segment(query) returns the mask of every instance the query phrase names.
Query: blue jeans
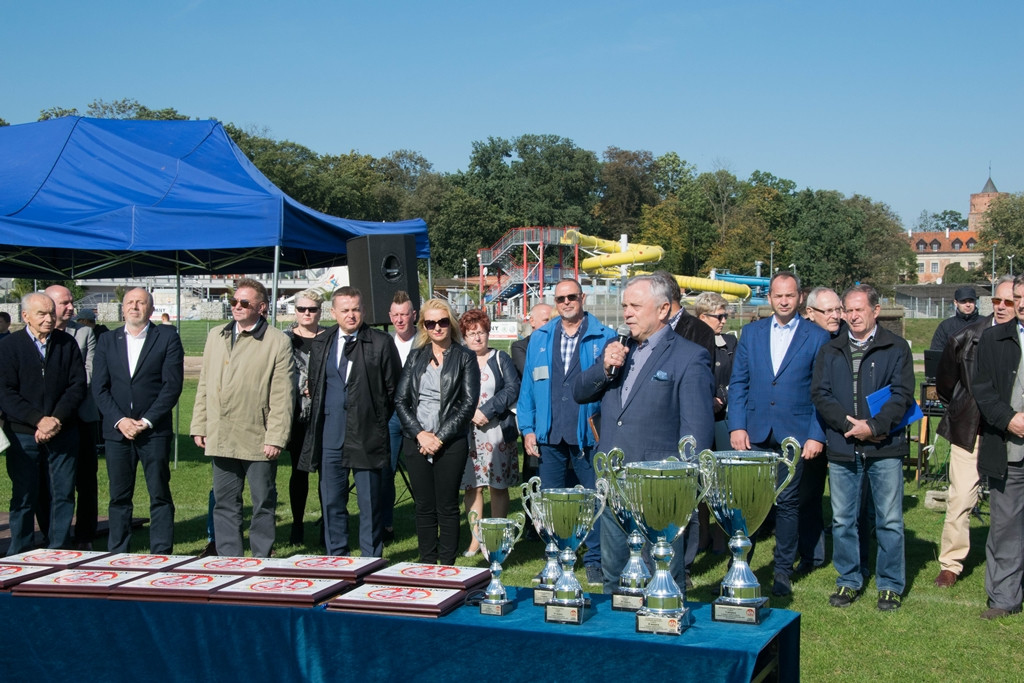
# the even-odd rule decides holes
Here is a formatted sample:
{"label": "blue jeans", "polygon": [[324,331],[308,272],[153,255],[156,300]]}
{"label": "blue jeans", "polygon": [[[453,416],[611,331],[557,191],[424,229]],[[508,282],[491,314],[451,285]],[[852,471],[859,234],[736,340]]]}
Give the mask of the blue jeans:
{"label": "blue jeans", "polygon": [[[617,586],[619,577],[629,558],[629,550],[627,544],[627,535],[615,520],[613,512],[607,506],[602,516],[601,533],[601,547],[603,551],[601,566],[603,577],[603,592],[610,595]],[[671,575],[681,589],[685,586],[685,581],[696,555],[699,542],[699,520],[696,511],[691,517],[686,529],[681,535],[672,542],[673,555],[669,568]],[[655,568],[651,555],[651,545],[645,541],[642,556],[652,574]]]}
{"label": "blue jeans", "polygon": [[902,503],[903,493],[903,458],[868,458],[856,457],[852,462],[830,460],[830,486],[833,511],[833,563],[838,573],[837,585],[860,590],[864,582],[861,564],[858,524],[861,502],[862,481],[866,477],[870,482],[871,495],[867,504],[873,509],[877,544],[876,583],[878,590],[889,590],[902,594],[905,588],[905,544]]}
{"label": "blue jeans", "polygon": [[400,455],[402,450],[403,438],[400,421],[396,413],[391,418],[388,425],[389,429],[391,453],[390,462],[385,465],[383,472],[383,479],[381,489],[381,515],[383,528],[393,528],[393,518],[396,495],[395,480]]}
{"label": "blue jeans", "polygon": [[74,493],[76,456],[78,445],[78,435],[74,420],[68,420],[69,426],[44,445],[36,443],[34,434],[7,432],[11,444],[6,453],[7,470],[12,482],[12,492],[10,504],[10,518],[11,539],[8,554],[13,555],[33,549],[34,511],[39,497],[40,475],[40,462],[46,463],[49,476],[51,512],[49,530],[50,548],[69,548],[71,543],[71,524],[74,513]]}
{"label": "blue jeans", "polygon": [[[563,442],[557,445],[539,444],[540,456],[539,476],[542,482],[542,488],[561,488],[574,486],[578,483],[589,489],[596,488],[596,476],[590,456],[586,448],[570,445]],[[583,566],[601,566],[601,521],[599,517],[584,541],[587,547],[583,557]]]}

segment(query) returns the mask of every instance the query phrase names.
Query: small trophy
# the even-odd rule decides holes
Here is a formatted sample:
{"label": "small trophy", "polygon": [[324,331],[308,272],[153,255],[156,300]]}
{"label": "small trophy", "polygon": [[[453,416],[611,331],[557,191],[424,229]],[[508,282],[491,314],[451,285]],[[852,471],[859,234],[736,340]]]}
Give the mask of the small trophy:
{"label": "small trophy", "polygon": [[[790,451],[789,457],[779,453],[754,451],[705,451],[700,454],[701,467],[709,482],[709,491],[706,500],[715,520],[731,538],[728,544],[732,556],[732,563],[721,585],[721,595],[712,602],[712,617],[714,621],[760,624],[770,611],[767,597],[762,597],[759,583],[745,559],[751,546],[748,536],[756,531],[765,520],[778,495],[791,481],[795,473],[795,463],[800,456],[801,449],[795,438],[787,437],[782,443],[783,452]],[[779,463],[786,466],[789,471],[783,482],[777,486]]]}
{"label": "small trophy", "polygon": [[555,585],[562,571],[558,561],[559,548],[545,528],[541,510],[535,504],[541,497],[541,479],[535,475],[527,482],[521,485],[523,507],[530,519],[537,534],[545,544],[546,563],[540,575],[540,583],[534,588],[533,601],[535,605],[544,605],[553,598]]}
{"label": "small trophy", "polygon": [[561,572],[554,586],[554,595],[545,605],[545,622],[582,624],[585,618],[585,609],[588,602],[583,594],[582,588],[574,573],[576,554],[580,545],[604,510],[608,492],[608,481],[598,478],[595,489],[573,488],[545,489],[533,500],[531,509],[539,513],[545,529],[558,548],[561,565]]}
{"label": "small trophy", "polygon": [[700,467],[695,463],[666,460],[662,461],[629,463],[625,465],[624,486],[620,493],[629,506],[638,529],[647,541],[653,544],[652,557],[656,565],[656,570],[645,591],[644,605],[636,614],[636,632],[678,635],[693,623],[693,616],[685,605],[685,592],[672,578],[669,568],[673,555],[672,542],[684,532],[697,506],[707,493],[707,486],[701,484]]}
{"label": "small trophy", "polygon": [[479,606],[481,614],[495,616],[504,616],[515,609],[515,602],[508,599],[505,588],[501,583],[502,563],[506,560],[515,544],[521,538],[525,525],[525,516],[521,513],[514,513],[508,518],[480,518],[475,510],[469,512],[469,524],[471,532],[480,545],[485,558],[491,562],[490,568],[492,579],[486,589],[486,596]]}

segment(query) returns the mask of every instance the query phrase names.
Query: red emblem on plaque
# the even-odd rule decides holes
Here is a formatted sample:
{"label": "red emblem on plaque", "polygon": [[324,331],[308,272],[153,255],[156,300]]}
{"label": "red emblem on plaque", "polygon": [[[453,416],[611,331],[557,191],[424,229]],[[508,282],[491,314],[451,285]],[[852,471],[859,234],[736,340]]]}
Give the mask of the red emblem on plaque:
{"label": "red emblem on plaque", "polygon": [[25,556],[25,560],[29,562],[48,563],[60,564],[61,563],[78,559],[82,557],[82,553],[77,551],[63,550],[49,550],[31,554]]}
{"label": "red emblem on plaque", "polygon": [[122,566],[126,567],[158,565],[167,562],[167,556],[157,555],[131,555],[133,556],[117,558],[111,562],[111,566]]}
{"label": "red emblem on plaque", "polygon": [[389,587],[370,591],[366,597],[370,599],[395,602],[404,602],[428,599],[432,596],[432,591],[421,588],[410,588]]}
{"label": "red emblem on plaque", "polygon": [[255,558],[218,558],[205,563],[204,566],[211,569],[247,569],[257,567],[262,564],[262,560]]}
{"label": "red emblem on plaque", "polygon": [[251,591],[258,592],[293,592],[305,590],[313,586],[313,582],[307,579],[268,579],[254,583],[249,587]]}
{"label": "red emblem on plaque", "polygon": [[105,582],[114,579],[118,576],[117,572],[107,571],[79,571],[74,574],[56,577],[55,583],[62,584],[89,584]]}
{"label": "red emblem on plaque", "polygon": [[159,577],[150,584],[155,587],[193,587],[205,585],[213,581],[214,577],[208,575],[192,574],[179,574],[181,575]]}
{"label": "red emblem on plaque", "polygon": [[18,566],[9,565],[0,566],[0,577],[14,575],[20,573],[25,568]]}
{"label": "red emblem on plaque", "polygon": [[317,557],[313,558],[306,558],[295,563],[295,567],[300,568],[337,568],[349,566],[354,563],[352,559],[347,557]]}
{"label": "red emblem on plaque", "polygon": [[400,573],[405,576],[446,578],[456,576],[461,573],[458,567],[434,565],[420,565],[403,569]]}

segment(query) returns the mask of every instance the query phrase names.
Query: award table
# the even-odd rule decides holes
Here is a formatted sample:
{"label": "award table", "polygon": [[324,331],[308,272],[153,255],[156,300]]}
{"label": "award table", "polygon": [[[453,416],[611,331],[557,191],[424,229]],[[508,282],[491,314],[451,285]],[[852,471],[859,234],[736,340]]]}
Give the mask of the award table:
{"label": "award table", "polygon": [[7,680],[50,680],[65,678],[83,681],[307,680],[316,681],[339,678],[370,681],[411,677],[415,680],[496,680],[525,676],[532,682],[584,678],[589,681],[650,680],[668,675],[674,680],[716,681],[799,680],[799,613],[774,608],[760,626],[711,621],[711,604],[688,603],[696,622],[678,637],[635,633],[635,614],[611,610],[610,596],[592,595],[592,615],[581,625],[544,623],[544,608],[533,605],[531,589],[508,588],[517,608],[505,617],[481,615],[477,606],[465,606],[440,619],[329,612],[323,609],[14,596],[0,593],[0,622],[7,626],[0,654],[0,669]]}

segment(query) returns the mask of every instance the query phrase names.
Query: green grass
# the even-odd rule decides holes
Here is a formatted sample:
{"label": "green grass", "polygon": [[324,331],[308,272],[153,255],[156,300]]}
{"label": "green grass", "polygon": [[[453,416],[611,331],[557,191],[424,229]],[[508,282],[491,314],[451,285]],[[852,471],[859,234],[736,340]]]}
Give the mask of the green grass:
{"label": "green grass", "polygon": [[[864,597],[845,610],[828,606],[836,575],[830,565],[795,580],[793,596],[770,599],[773,606],[801,612],[801,672],[805,681],[847,680],[874,681],[1017,680],[1024,668],[1024,652],[1016,645],[1024,639],[1024,616],[993,622],[982,621],[978,616],[985,608],[984,573],[984,545],[988,523],[971,519],[972,548],[962,578],[951,590],[934,588],[932,581],[939,570],[937,555],[944,514],[923,508],[924,492],[940,484],[915,485],[911,474],[905,490],[907,585],[903,609],[886,615],[875,609],[875,585],[871,582]],[[177,509],[174,552],[195,555],[206,545],[207,496],[211,485],[211,465],[186,435],[179,438],[179,459],[171,481]],[[304,513],[308,537],[305,546],[288,544],[291,521],[288,500],[289,459],[285,455],[278,471],[277,556],[323,552],[315,540],[315,523],[319,516],[315,491],[311,493]],[[397,541],[384,549],[389,562],[417,560],[413,506],[398,478],[399,500],[395,515]],[[543,566],[543,547],[538,541],[520,541],[505,565],[503,580],[508,586],[530,586],[531,579]],[[726,568],[726,556],[702,553],[694,566],[694,588],[687,596],[691,601],[710,602]],[[767,594],[772,578],[773,539],[760,542],[751,564]],[[181,430],[187,433],[197,381],[188,379],[181,403]],[[140,474],[135,494],[136,516],[148,516],[148,497]],[[144,527],[133,536],[133,551],[146,551],[149,531]],[[107,476],[101,458],[100,475],[101,510],[107,493]],[[0,476],[0,499],[9,500],[10,479]],[[458,558],[459,565],[486,566],[480,555],[472,559]],[[512,511],[521,510],[518,491],[513,491]],[[466,547],[469,537],[464,523],[461,546]],[[350,523],[354,534],[359,525],[355,518]],[[351,513],[358,516],[353,495]],[[578,563],[578,576],[586,580]]]}

